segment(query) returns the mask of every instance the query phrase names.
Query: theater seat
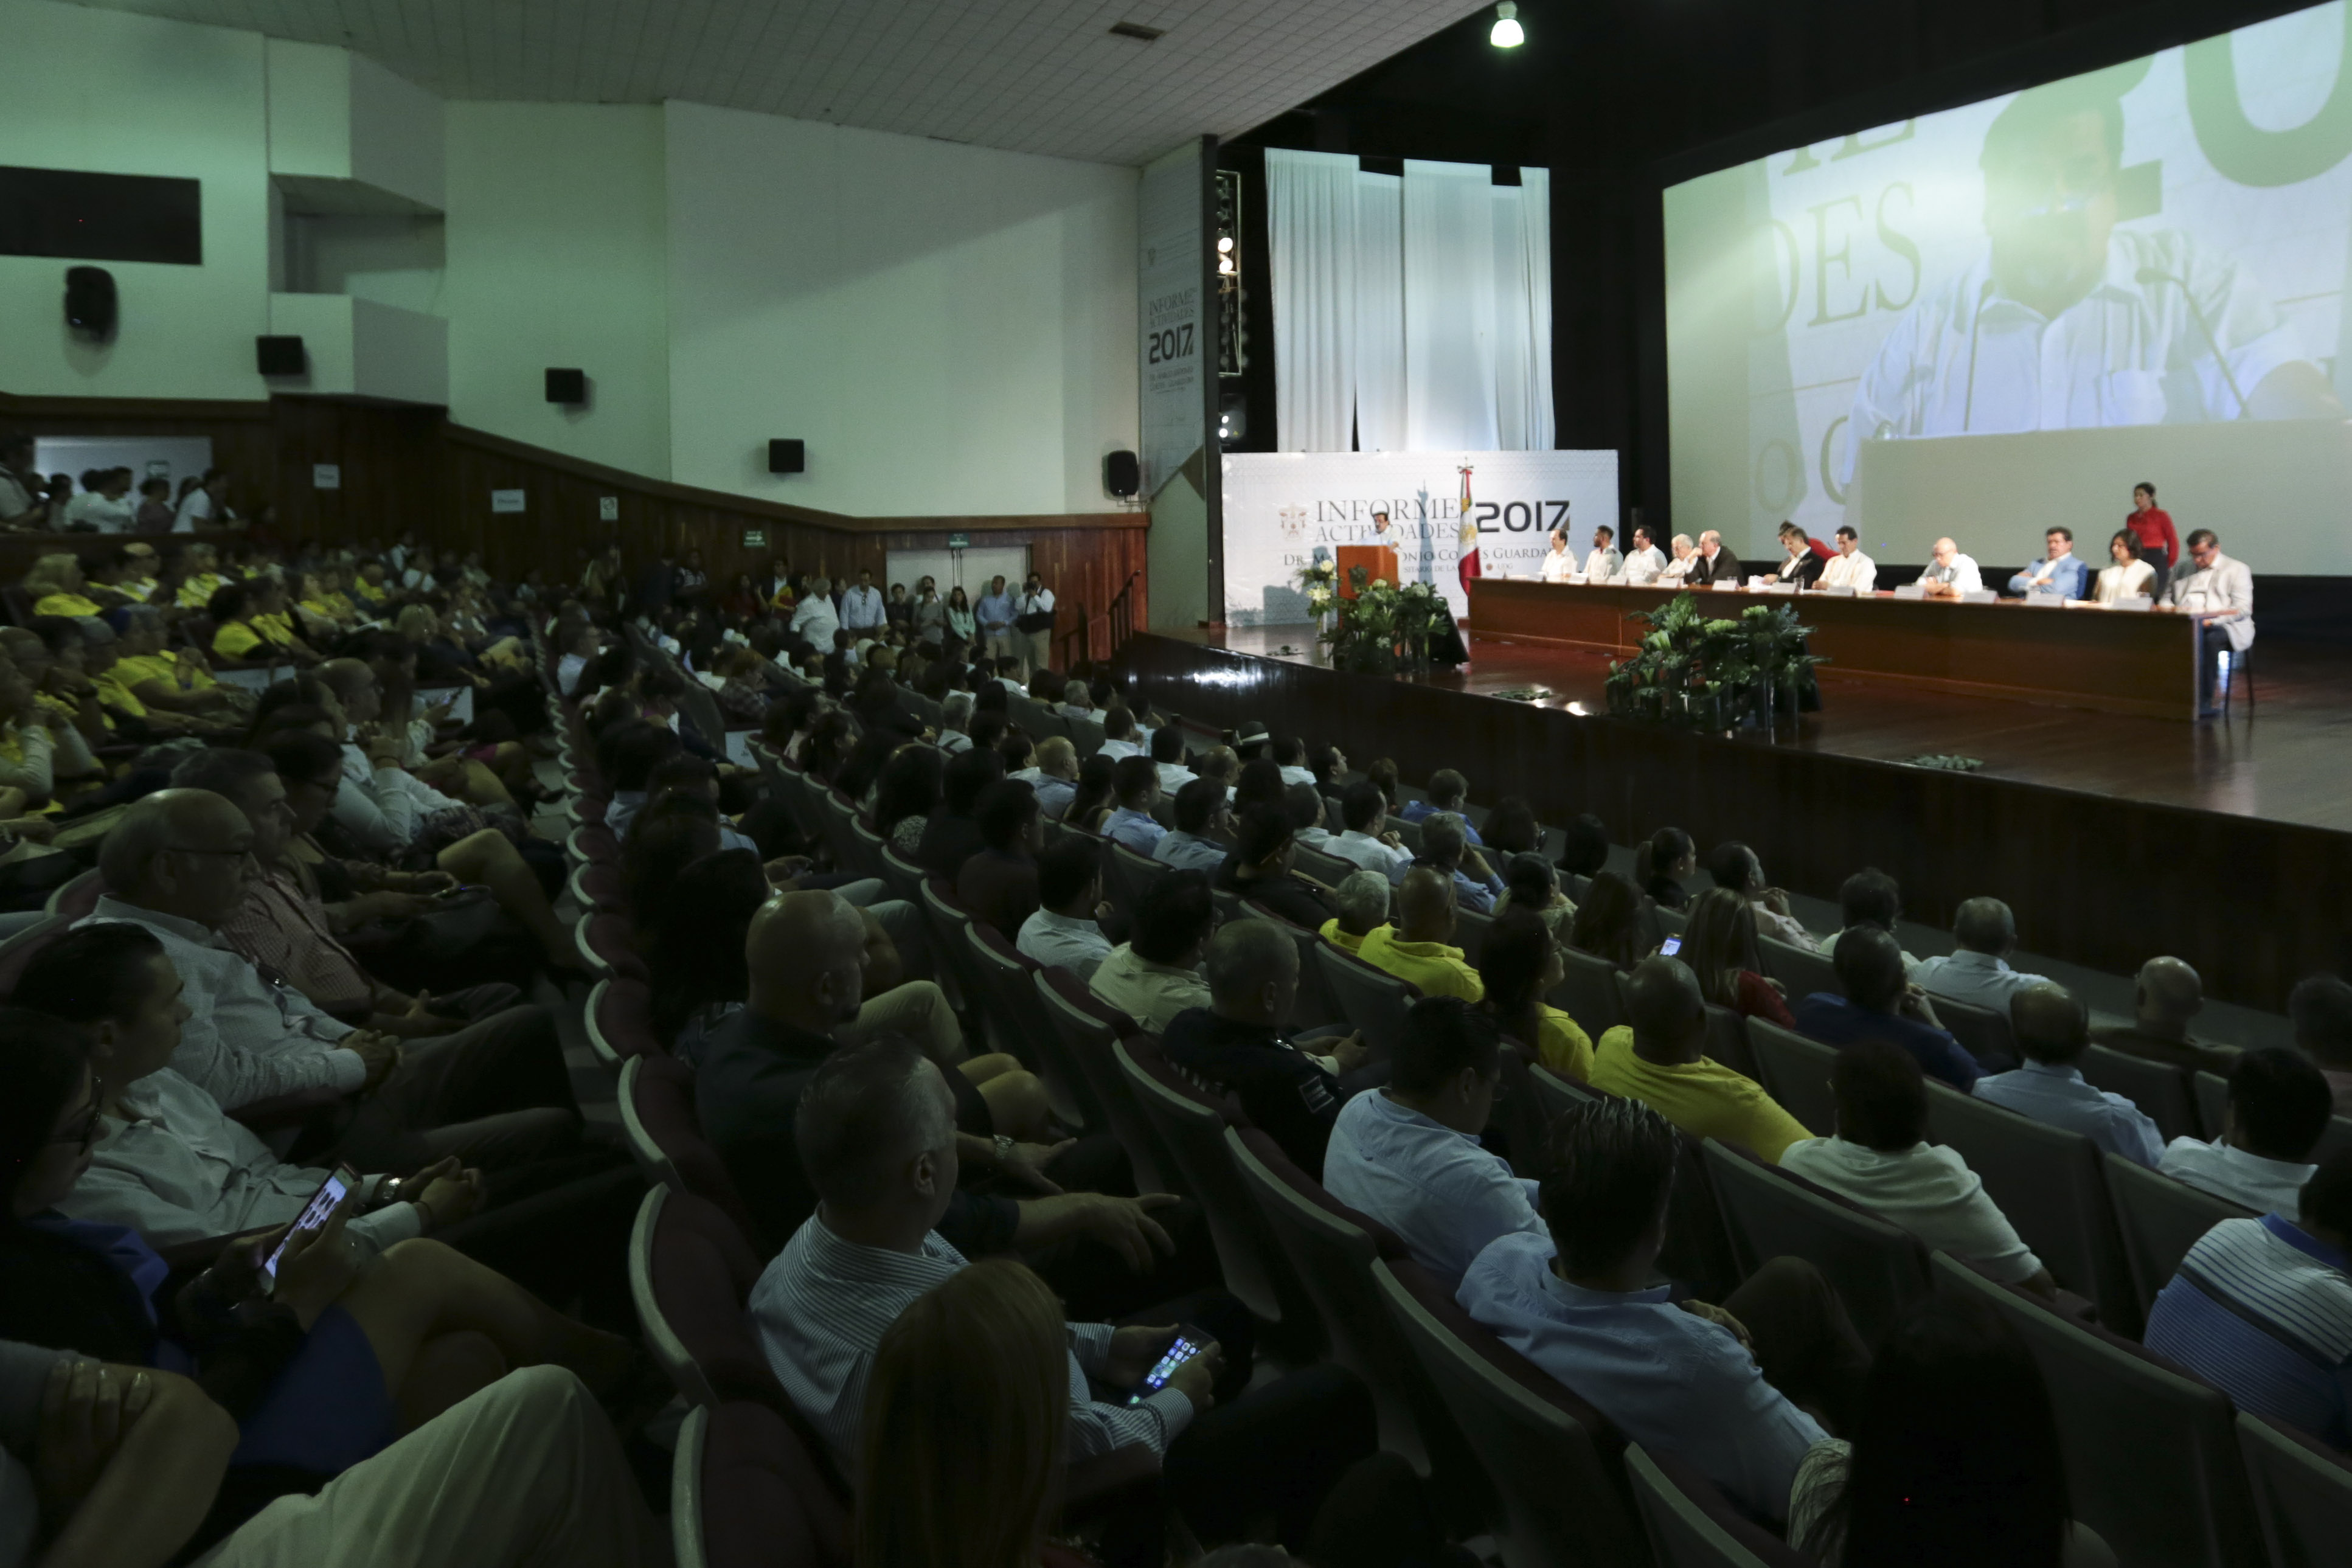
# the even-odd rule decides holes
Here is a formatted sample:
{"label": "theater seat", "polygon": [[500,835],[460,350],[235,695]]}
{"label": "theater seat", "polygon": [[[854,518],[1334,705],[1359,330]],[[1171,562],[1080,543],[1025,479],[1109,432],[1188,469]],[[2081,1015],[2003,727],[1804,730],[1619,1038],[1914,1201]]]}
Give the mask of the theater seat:
{"label": "theater seat", "polygon": [[720,1209],[757,1250],[763,1250],[759,1226],[735,1185],[722,1158],[702,1135],[695,1099],[695,1073],[687,1064],[667,1056],[635,1058],[625,1066],[618,1087],[618,1107],[631,1149],[648,1182],[665,1185],[675,1194],[694,1196]]}
{"label": "theater seat", "polygon": [[631,1235],[628,1270],[632,1295],[647,1348],[690,1405],[712,1405],[723,1399],[751,1398],[782,1412],[787,1403],[752,1333],[745,1310],[749,1294],[761,1274],[761,1261],[739,1227],[713,1205],[656,1186],[646,1192]]}
{"label": "theater seat", "polygon": [[1660,1568],[1811,1568],[1816,1560],[1748,1520],[1698,1472],[1669,1455],[1653,1456],[1637,1445],[1628,1445],[1624,1461],[1636,1502]]}
{"label": "theater seat", "polygon": [[1836,1048],[1751,1015],[1746,1021],[1746,1032],[1762,1087],[1798,1121],[1818,1136],[1832,1136],[1835,1123],[1835,1102],[1828,1080],[1837,1055]]}
{"label": "theater seat", "polygon": [[1936,1015],[1954,1038],[1988,1073],[2014,1069],[2021,1058],[2009,1016],[2004,1012],[1930,993],[1929,1000]]}
{"label": "theater seat", "polygon": [[1791,1001],[1817,993],[1844,995],[1830,956],[1759,933],[1758,945],[1766,977],[1780,982]]}
{"label": "theater seat", "polygon": [[26,928],[0,942],[0,999],[12,993],[34,954],[67,931],[68,922],[53,915]]}
{"label": "theater seat", "polygon": [[2266,1419],[2242,1412],[2236,1416],[2236,1430],[2272,1568],[2317,1568],[2339,1563],[2347,1542],[2352,1542],[2352,1461],[2317,1439]]}
{"label": "theater seat", "polygon": [[1596,1043],[1605,1030],[1627,1023],[1617,972],[1608,961],[1571,947],[1562,947],[1563,979],[1546,998],[1551,1005],[1569,1013]]}
{"label": "theater seat", "polygon": [[623,887],[617,867],[583,861],[575,864],[570,879],[569,891],[582,913],[593,911],[620,912],[624,908]]}
{"label": "theater seat", "polygon": [[1375,1260],[1370,1268],[1393,1321],[1483,1465],[1503,1504],[1511,1568],[1649,1568],[1650,1558],[1624,1488],[1622,1434],[1594,1409],[1475,1323],[1434,1279],[1410,1259]]}
{"label": "theater seat", "polygon": [[598,981],[593,987],[583,1014],[589,1044],[602,1063],[615,1072],[629,1059],[643,1056],[666,1054],[662,1042],[654,1035],[650,1013],[650,990],[643,979],[608,978]]}
{"label": "theater seat", "polygon": [[2086,1081],[2096,1088],[2121,1095],[2154,1121],[2167,1143],[2177,1137],[2198,1135],[2200,1121],[2190,1091],[2189,1073],[2181,1068],[2134,1056],[2094,1043],[2075,1063]]}
{"label": "theater seat", "polygon": [[1409,983],[1331,943],[1318,941],[1313,950],[1319,973],[1348,1024],[1362,1036],[1375,1060],[1392,1060],[1402,1037],[1408,1008],[1422,994]]}
{"label": "theater seat", "polygon": [[783,1418],[767,1406],[745,1400],[691,1409],[680,1430],[673,1461],[670,1518],[677,1568],[846,1568],[852,1560],[850,1509],[828,1480],[822,1463]]}
{"label": "theater seat", "polygon": [[2188,1252],[2217,1222],[2229,1217],[2252,1217],[2252,1211],[2110,1152],[2104,1157],[2105,1177],[2143,1320],[2158,1292],[2171,1279]]}
{"label": "theater seat", "polygon": [[575,864],[599,864],[618,867],[620,860],[620,847],[616,837],[604,826],[599,824],[574,828],[566,840],[566,853]]}
{"label": "theater seat", "polygon": [[1757,1059],[1747,1032],[1745,1017],[1733,1008],[1709,1004],[1706,1009],[1707,1023],[1705,1053],[1708,1058],[1756,1081],[1762,1082]]}
{"label": "theater seat", "polygon": [[1345,1016],[1329,989],[1319,963],[1314,957],[1315,949],[1323,942],[1318,932],[1295,925],[1256,900],[1242,900],[1241,909],[1246,916],[1271,921],[1291,936],[1298,952],[1299,967],[1298,985],[1288,1026],[1293,1034],[1345,1022]]}
{"label": "theater seat", "polygon": [[1056,1044],[1091,1126],[1108,1127],[1127,1151],[1139,1192],[1181,1192],[1185,1190],[1173,1157],[1144,1115],[1131,1085],[1119,1069],[1111,1048],[1123,1035],[1139,1032],[1132,1021],[1094,995],[1074,973],[1057,965],[1040,969],[1032,978],[1045,1006]]}
{"label": "theater seat", "polygon": [[1709,1138],[1704,1145],[1704,1156],[1744,1278],[1772,1258],[1790,1255],[1813,1264],[1836,1289],[1864,1342],[1875,1344],[1899,1319],[1906,1307],[1929,1291],[1926,1251],[1914,1236],[1810,1182],[1769,1165],[1747,1152]]}
{"label": "theater seat", "polygon": [[91,913],[104,890],[103,876],[99,870],[92,869],[83,872],[55,890],[47,902],[45,911],[50,917],[63,921],[69,925]]}

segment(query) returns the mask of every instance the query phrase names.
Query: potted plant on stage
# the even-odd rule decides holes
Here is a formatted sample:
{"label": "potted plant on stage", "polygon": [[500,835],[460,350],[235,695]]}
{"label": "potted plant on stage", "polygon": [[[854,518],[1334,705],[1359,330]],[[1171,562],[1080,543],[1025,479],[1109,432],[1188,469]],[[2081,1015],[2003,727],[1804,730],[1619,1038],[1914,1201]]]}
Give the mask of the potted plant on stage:
{"label": "potted plant on stage", "polygon": [[1338,595],[1336,571],[1326,562],[1301,568],[1297,578],[1318,618],[1329,617],[1318,639],[1329,647],[1335,668],[1367,674],[1393,675],[1401,669],[1418,674],[1429,668],[1429,646],[1441,602],[1426,584],[1410,584],[1400,587],[1384,579],[1370,579],[1363,567],[1349,567],[1349,597]]}
{"label": "potted plant on stage", "polygon": [[1656,611],[1636,615],[1649,628],[1633,658],[1612,664],[1605,689],[1612,713],[1717,732],[1743,721],[1769,726],[1778,715],[1793,718],[1800,707],[1819,707],[1812,670],[1821,658],[1805,652],[1806,629],[1788,605],[1760,605],[1748,607],[1738,620],[1706,618],[1695,595],[1685,592]]}

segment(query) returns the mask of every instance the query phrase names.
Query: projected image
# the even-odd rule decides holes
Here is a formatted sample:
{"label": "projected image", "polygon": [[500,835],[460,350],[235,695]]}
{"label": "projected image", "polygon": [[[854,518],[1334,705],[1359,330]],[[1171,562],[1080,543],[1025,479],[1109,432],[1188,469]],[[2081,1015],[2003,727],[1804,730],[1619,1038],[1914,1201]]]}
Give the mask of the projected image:
{"label": "projected image", "polygon": [[[1991,507],[1979,527],[2028,502],[2037,514],[2013,523],[2026,536],[2062,505],[2122,514],[2138,479],[2171,479],[2165,495],[2219,496],[2256,453],[2271,485],[2306,480],[2340,518],[2350,355],[2343,304],[2352,246],[2352,49],[2341,1],[2084,76],[1780,154],[1674,186],[1666,194],[1670,390],[1678,528],[1697,499],[1707,524],[1769,530],[1790,517],[1822,537],[1847,520],[1897,552],[1971,519],[1913,517],[1956,489]],[[2040,437],[1964,452],[1930,437]],[[2270,422],[2330,422],[2302,436],[2247,434]],[[1723,433],[1744,428],[1749,439],[1734,451]],[[2204,436],[2178,426],[2231,426]]]}

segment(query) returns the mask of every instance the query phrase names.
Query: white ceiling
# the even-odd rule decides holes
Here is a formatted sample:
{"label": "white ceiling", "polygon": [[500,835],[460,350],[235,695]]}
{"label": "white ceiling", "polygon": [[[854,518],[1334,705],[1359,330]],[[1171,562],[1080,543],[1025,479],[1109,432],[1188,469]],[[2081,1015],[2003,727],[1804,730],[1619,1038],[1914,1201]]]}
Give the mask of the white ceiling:
{"label": "white ceiling", "polygon": [[[449,98],[643,103],[675,99],[1068,158],[1137,165],[1201,133],[1234,136],[1274,117],[1486,6],[1478,0],[97,0],[114,8],[350,47]],[[1166,31],[1155,43],[1111,36],[1109,26],[1123,20]]]}

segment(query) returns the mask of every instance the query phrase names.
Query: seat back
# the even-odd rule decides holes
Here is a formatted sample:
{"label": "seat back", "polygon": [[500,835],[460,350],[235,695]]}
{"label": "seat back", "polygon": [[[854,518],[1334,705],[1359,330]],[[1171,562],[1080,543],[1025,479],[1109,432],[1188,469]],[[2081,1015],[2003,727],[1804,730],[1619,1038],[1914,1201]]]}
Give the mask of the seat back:
{"label": "seat back", "polygon": [[1759,934],[1759,949],[1765,976],[1780,983],[1791,1000],[1822,992],[1843,995],[1832,959],[1820,952]]}
{"label": "seat back", "polygon": [[2272,1568],[2317,1568],[2340,1562],[2347,1542],[2352,1540],[2352,1468],[2342,1455],[2314,1439],[2242,1411],[2235,1422],[2239,1445]]}
{"label": "seat back", "polygon": [[658,1182],[678,1195],[690,1195],[719,1210],[757,1249],[760,1229],[718,1151],[703,1136],[695,1098],[695,1073],[687,1064],[667,1057],[635,1058],[625,1066],[619,1088],[618,1107],[633,1153],[650,1182]]}
{"label": "seat back", "polygon": [[2152,1308],[2157,1294],[2173,1277],[2189,1250],[2216,1224],[2224,1218],[2251,1216],[2252,1212],[2224,1198],[2199,1190],[2115,1153],[2104,1156],[2105,1173],[2142,1317]]}
{"label": "seat back", "polygon": [[2016,1066],[2021,1059],[2009,1017],[2003,1013],[1969,1002],[1930,994],[1930,1001],[1936,1015],[1949,1033],[1988,1072],[2006,1070]]}
{"label": "seat back", "polygon": [[1566,1111],[1601,1098],[1596,1091],[1565,1078],[1538,1063],[1528,1068],[1528,1081],[1538,1101],[1544,1108],[1546,1125]]}
{"label": "seat back", "polygon": [[1475,967],[1479,963],[1486,934],[1493,923],[1493,916],[1465,908],[1457,910],[1454,943],[1462,950],[1466,962]]}
{"label": "seat back", "polygon": [[1837,1056],[1836,1048],[1752,1015],[1745,1020],[1746,1036],[1759,1074],[1758,1080],[1793,1118],[1819,1137],[1833,1133],[1835,1107],[1829,1079]]}
{"label": "seat back", "polygon": [[583,1014],[590,1048],[608,1069],[618,1071],[627,1060],[640,1056],[664,1054],[665,1045],[654,1036],[650,1015],[650,991],[645,981],[606,977],[593,986]]}
{"label": "seat back", "polygon": [[2200,1117],[2203,1137],[2209,1141],[2220,1137],[2224,1128],[2227,1106],[2228,1080],[2224,1076],[2200,1069],[2192,1075],[2192,1097]]}
{"label": "seat back", "polygon": [[824,841],[837,869],[861,876],[878,874],[878,866],[870,870],[862,863],[864,847],[854,832],[857,818],[856,805],[836,791],[825,787],[818,797],[824,814],[823,822]]}
{"label": "seat back", "polygon": [[44,912],[51,918],[64,921],[69,925],[91,913],[104,890],[104,879],[101,872],[94,868],[82,872],[56,889],[46,902]]}
{"label": "seat back", "polygon": [[1058,966],[1040,970],[1034,978],[1066,1064],[1074,1074],[1073,1089],[1089,1116],[1088,1127],[1108,1127],[1126,1150],[1139,1192],[1182,1192],[1181,1175],[1171,1152],[1149,1120],[1112,1052],[1115,1043],[1135,1025],[1096,997],[1074,973]]}
{"label": "seat back", "polygon": [[1660,1568],[1806,1568],[1813,1560],[1744,1517],[1702,1475],[1669,1457],[1654,1458],[1638,1445],[1629,1445],[1625,1457],[1626,1470],[1644,1528]]}
{"label": "seat back", "polygon": [[646,1128],[635,1104],[645,1058],[636,1057],[623,1063],[617,1085],[617,1107],[630,1152],[648,1184],[664,1186],[675,1192],[684,1190],[668,1157]]}
{"label": "seat back", "polygon": [[583,862],[576,863],[569,879],[569,890],[575,903],[582,911],[595,910],[620,912],[624,908],[623,887],[617,868],[609,865]]}
{"label": "seat back", "polygon": [[1603,1032],[1626,1022],[1615,968],[1606,960],[1571,947],[1560,948],[1564,969],[1563,979],[1549,995],[1550,1004],[1567,1012],[1597,1042]]}
{"label": "seat back", "polygon": [[1082,761],[1093,755],[1100,750],[1106,739],[1104,725],[1095,719],[1067,719],[1069,734]]}
{"label": "seat back", "polygon": [[633,927],[626,917],[617,913],[592,912],[583,915],[575,928],[575,944],[583,961],[603,978],[625,978],[642,984],[650,978],[642,957],[635,950],[632,938]]}
{"label": "seat back", "polygon": [[1327,885],[1336,887],[1349,876],[1362,868],[1354,862],[1340,857],[1326,853],[1301,843],[1294,847],[1294,864],[1298,870]]}
{"label": "seat back", "polygon": [[2044,1379],[2059,1430],[2073,1517],[2096,1532],[2123,1563],[2176,1564],[2185,1568],[2258,1568],[2263,1557],[2228,1396],[2117,1336],[2077,1325],[1939,1253],[1932,1264],[1937,1291],[1987,1300],[2003,1313],[2024,1339]]}
{"label": "seat back", "polygon": [[1140,1036],[1114,1044],[1113,1055],[1144,1113],[1171,1153],[1208,1220],[1227,1288],[1260,1320],[1276,1326],[1293,1346],[1321,1344],[1320,1318],[1236,1169],[1223,1134],[1230,1121],[1241,1119],[1228,1103],[1214,1102],[1169,1069],[1150,1037]]}
{"label": "seat back", "polygon": [[749,1242],[716,1206],[657,1185],[648,1189],[633,1228],[629,1257],[630,1288],[646,1345],[690,1405],[710,1405],[722,1397],[746,1397],[782,1408],[785,1399],[751,1330],[744,1307],[761,1266]]}
{"label": "seat back", "polygon": [[1376,1260],[1370,1268],[1383,1301],[1414,1357],[1430,1378],[1503,1502],[1511,1568],[1647,1568],[1648,1554],[1622,1490],[1618,1453],[1622,1439],[1605,1420],[1467,1317],[1441,1286],[1410,1260]]}
{"label": "seat back", "polygon": [[881,848],[877,874],[888,888],[892,898],[920,907],[925,873],[922,868],[902,856],[886,842]]}
{"label": "seat back", "polygon": [[882,863],[886,842],[880,834],[859,819],[853,810],[847,826],[855,864],[853,868],[863,876],[880,877],[883,870]]}
{"label": "seat back", "polygon": [[1732,1008],[1711,1004],[1706,1006],[1707,1034],[1705,1054],[1720,1064],[1760,1083],[1762,1079],[1756,1057],[1749,1042],[1743,1016]]}
{"label": "seat back", "polygon": [[0,999],[9,995],[34,955],[68,929],[69,922],[60,917],[49,916],[0,941]]}
{"label": "seat back", "polygon": [[[976,921],[965,928],[974,966],[983,984],[982,994],[1001,1044],[1044,1080],[1057,1113],[1073,1123],[1083,1121],[1085,1103],[1065,1061],[1052,1023],[1032,975],[1040,967],[992,928]],[[1097,1122],[1089,1131],[1106,1131]]]}
{"label": "seat back", "polygon": [[1132,911],[1149,889],[1173,868],[1168,864],[1139,854],[1115,841],[1106,839],[1102,847],[1107,887],[1113,902],[1122,910]]}
{"label": "seat back", "polygon": [[680,1428],[673,1460],[670,1521],[676,1568],[845,1568],[852,1562],[850,1510],[827,1479],[826,1468],[782,1416],[762,1404],[740,1400],[691,1408]]}
{"label": "seat back", "polygon": [[1318,973],[1349,1026],[1361,1033],[1376,1059],[1391,1059],[1403,1036],[1408,1007],[1421,994],[1412,984],[1328,942],[1318,942],[1313,949]]}
{"label": "seat back", "polygon": [[2061,1286],[2096,1303],[2102,1322],[2120,1332],[2136,1335],[2143,1317],[2096,1148],[2087,1137],[2020,1115],[1930,1079],[1927,1087],[1929,1138],[1954,1149],[1983,1183],[1985,1192]]}
{"label": "seat back", "polygon": [[1788,1254],[1811,1262],[1835,1286],[1863,1339],[1874,1344],[1898,1321],[1904,1309],[1928,1290],[1926,1253],[1916,1237],[1805,1181],[1710,1138],[1704,1146],[1705,1162],[1732,1237],[1741,1274],[1751,1275],[1766,1260]]}
{"label": "seat back", "polygon": [[977,999],[986,994],[986,987],[966,932],[978,922],[944,880],[929,877],[921,886],[921,904],[935,954],[940,958],[961,1000],[968,1006],[977,1005]]}
{"label": "seat back", "polygon": [[2155,1121],[2164,1140],[2198,1135],[2201,1122],[2192,1098],[2189,1069],[2141,1058],[2094,1043],[2074,1063],[2088,1084],[2123,1096]]}
{"label": "seat back", "polygon": [[[1265,1217],[1282,1253],[1293,1263],[1331,1339],[1334,1358],[1361,1377],[1373,1394],[1380,1416],[1382,1447],[1407,1456],[1430,1478],[1433,1502],[1439,1502],[1455,1534],[1468,1534],[1492,1521],[1499,1506],[1433,1384],[1413,1357],[1383,1304],[1370,1270],[1384,1244],[1375,1237],[1376,1223],[1340,1204],[1286,1157],[1264,1131],[1227,1127],[1224,1135],[1236,1169]],[[1402,1253],[1402,1244],[1382,1230],[1388,1249]]]}

